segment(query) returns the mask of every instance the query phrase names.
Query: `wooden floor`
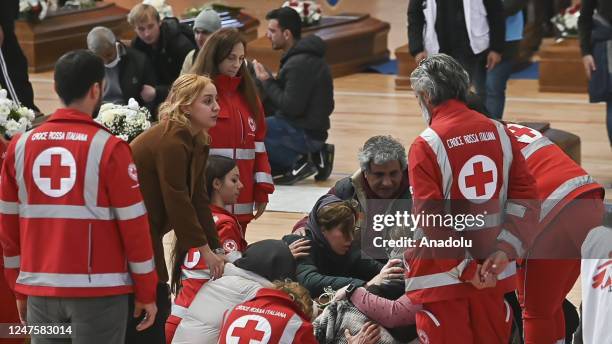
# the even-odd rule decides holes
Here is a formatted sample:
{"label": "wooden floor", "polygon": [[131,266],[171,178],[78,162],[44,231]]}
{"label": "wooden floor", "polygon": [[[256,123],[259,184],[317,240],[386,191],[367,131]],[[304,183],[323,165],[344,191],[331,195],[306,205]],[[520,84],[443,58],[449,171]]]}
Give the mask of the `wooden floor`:
{"label": "wooden floor", "polygon": [[[329,142],[336,145],[336,154],[334,171],[329,181],[317,183],[312,179],[304,181],[301,185],[331,186],[336,180],[352,173],[358,167],[356,156],[358,149],[366,139],[374,135],[383,134],[393,135],[408,147],[413,140],[425,127],[421,117],[420,110],[412,92],[404,91],[395,91],[393,77],[374,74],[358,74],[334,80],[336,106],[332,119]],[[579,135],[582,141],[582,166],[601,183],[607,185],[606,198],[612,201],[612,151],[608,143],[605,126],[605,109],[603,105],[588,105],[587,95],[571,94],[538,93],[536,80],[510,80],[508,87],[507,102],[505,119],[520,121],[549,121],[552,127],[569,131]],[[280,238],[291,230],[293,224],[304,214],[268,212],[248,227],[247,240],[252,242],[268,238]],[[36,95],[36,102],[44,113],[51,113],[60,103],[52,90],[52,73],[48,73],[30,75]],[[579,289],[575,288],[570,298],[575,302],[579,301]]]}

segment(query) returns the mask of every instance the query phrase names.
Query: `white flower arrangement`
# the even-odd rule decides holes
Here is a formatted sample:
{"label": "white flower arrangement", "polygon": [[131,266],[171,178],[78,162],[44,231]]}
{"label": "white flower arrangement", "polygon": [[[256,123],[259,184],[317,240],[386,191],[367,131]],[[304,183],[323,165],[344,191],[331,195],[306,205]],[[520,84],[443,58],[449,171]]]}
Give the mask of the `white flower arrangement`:
{"label": "white flower arrangement", "polygon": [[110,103],[106,103],[102,105],[95,121],[105,127],[113,134],[125,141],[130,142],[140,134],[151,127],[150,119],[151,115],[147,108],[140,106],[136,100],[131,97],[127,105],[119,105]]}
{"label": "white flower arrangement", "polygon": [[20,105],[8,98],[6,90],[0,88],[0,133],[8,138],[10,138],[18,133],[23,133],[28,129],[32,127],[32,122],[35,117],[34,111],[26,107]]}
{"label": "white flower arrangement", "polygon": [[565,9],[558,14],[554,16],[551,20],[557,32],[559,37],[563,38],[568,37],[578,37],[578,21],[580,14],[581,4],[577,4]]}
{"label": "white flower arrangement", "polygon": [[315,2],[310,0],[288,0],[290,1],[285,1],[282,7],[289,7],[297,11],[300,16],[302,20],[303,25],[308,26],[317,24],[321,19],[321,9],[319,5]]}
{"label": "white flower arrangement", "polygon": [[155,7],[159,14],[161,20],[162,19],[166,17],[174,17],[173,10],[171,6],[167,4],[165,0],[143,0],[142,4],[147,4],[152,6]]}

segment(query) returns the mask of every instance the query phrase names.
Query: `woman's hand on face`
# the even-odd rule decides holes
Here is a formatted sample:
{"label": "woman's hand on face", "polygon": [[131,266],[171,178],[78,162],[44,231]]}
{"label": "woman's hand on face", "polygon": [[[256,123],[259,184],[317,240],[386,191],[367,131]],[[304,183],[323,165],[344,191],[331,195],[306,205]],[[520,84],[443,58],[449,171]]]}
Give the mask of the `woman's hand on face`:
{"label": "woman's hand on face", "polygon": [[199,248],[200,253],[204,258],[206,263],[209,268],[211,276],[213,280],[222,277],[224,269],[224,265],[226,261],[224,258],[224,255],[216,254],[212,251],[208,245],[205,245]]}
{"label": "woman's hand on face", "polygon": [[289,244],[289,247],[294,258],[296,259],[307,256],[309,255],[309,251],[311,247],[310,245],[311,241],[307,239],[303,238],[301,238]]}

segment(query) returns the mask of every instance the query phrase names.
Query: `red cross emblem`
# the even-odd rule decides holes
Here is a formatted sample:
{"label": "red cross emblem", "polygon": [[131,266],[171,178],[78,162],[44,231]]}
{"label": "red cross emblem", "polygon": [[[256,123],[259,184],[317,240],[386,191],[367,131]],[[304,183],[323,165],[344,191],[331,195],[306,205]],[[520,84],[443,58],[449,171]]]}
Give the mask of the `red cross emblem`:
{"label": "red cross emblem", "polygon": [[237,250],[237,245],[235,241],[231,239],[224,241],[223,246],[224,249],[227,253],[232,252]]}
{"label": "red cross emblem", "polygon": [[602,289],[610,288],[612,291],[612,260],[610,260],[605,263],[597,267],[598,272],[593,278],[593,282],[592,287],[595,289],[599,288]]}
{"label": "red cross emblem", "polygon": [[47,195],[53,197],[61,197],[70,191],[73,187],[76,181],[76,163],[73,156],[70,151],[62,147],[53,147],[45,150],[37,156],[32,167],[32,174],[35,183],[42,192]]}
{"label": "red cross emblem", "polygon": [[489,157],[482,155],[476,155],[467,161],[462,168],[459,175],[459,189],[465,198],[475,203],[482,203],[487,200],[491,199],[495,192],[497,187],[497,169],[495,163]]}
{"label": "red cross emblem", "polygon": [[40,174],[41,178],[50,178],[51,190],[57,190],[61,188],[61,180],[70,177],[70,167],[62,165],[61,160],[62,156],[59,154],[51,154],[51,161],[50,165],[46,166],[40,166]]}
{"label": "red cross emblem", "polygon": [[228,328],[226,335],[226,343],[231,344],[264,344],[268,343],[271,336],[271,326],[267,319],[258,315],[250,314],[252,315],[245,315],[235,320]]}
{"label": "red cross emblem", "polygon": [[531,128],[524,126],[516,124],[508,124],[507,126],[509,131],[516,137],[519,142],[526,143],[530,143],[543,136],[541,133]]}
{"label": "red cross emblem", "polygon": [[474,174],[466,177],[466,187],[474,187],[476,190],[476,195],[481,196],[485,194],[485,185],[493,181],[493,175],[492,171],[483,171],[483,162],[476,162],[473,166],[473,170]]}

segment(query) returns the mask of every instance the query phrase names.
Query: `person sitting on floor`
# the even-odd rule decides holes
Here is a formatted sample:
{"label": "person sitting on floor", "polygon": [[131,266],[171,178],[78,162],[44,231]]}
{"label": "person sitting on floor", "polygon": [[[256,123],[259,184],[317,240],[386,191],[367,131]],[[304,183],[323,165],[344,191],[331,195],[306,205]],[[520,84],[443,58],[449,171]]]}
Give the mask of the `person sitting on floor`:
{"label": "person sitting on floor", "polygon": [[189,344],[214,343],[218,341],[224,314],[237,305],[255,297],[260,289],[273,286],[272,281],[289,278],[295,280],[296,263],[288,246],[282,240],[272,240],[268,239],[254,243],[248,247],[241,258],[232,263],[226,263],[223,276],[218,279],[207,282],[200,288],[192,302],[183,315],[183,319],[176,330],[172,343],[177,344]]}
{"label": "person sitting on floor", "polygon": [[262,343],[309,344],[319,344],[315,338],[311,320],[313,313],[313,304],[307,290],[294,281],[275,281],[273,288],[263,288],[259,290],[254,298],[235,307],[225,316],[218,344],[225,344],[236,343],[236,339],[240,340],[250,338]]}
{"label": "person sitting on floor", "polygon": [[[353,236],[356,214],[354,209],[349,202],[344,201],[333,195],[324,195],[318,200],[309,216],[305,238],[311,242],[309,255],[297,259],[297,281],[308,289],[312,297],[317,297],[324,293],[324,289],[328,287],[337,290],[351,283],[357,286],[381,284],[394,280],[403,280],[403,269],[395,266],[401,264],[401,260],[394,259],[389,261],[386,265],[364,255],[353,243]],[[289,244],[305,237],[297,235],[289,235],[282,239]]]}
{"label": "person sitting on floor", "polygon": [[[375,233],[371,230],[367,230],[366,215],[378,213],[383,214],[393,214],[398,210],[410,209],[411,196],[407,170],[407,154],[403,145],[396,139],[388,135],[377,135],[368,139],[358,153],[359,169],[351,176],[340,179],[335,184],[328,192],[343,200],[353,200],[357,207],[358,217],[354,237],[355,245],[362,248],[369,256],[383,260],[401,257],[404,249],[386,249],[376,248],[371,244],[374,235],[382,236],[386,238],[395,237],[399,235],[412,235],[396,228],[386,229],[381,232]],[[306,217],[296,223],[293,230],[295,234],[304,235],[308,217]]]}

